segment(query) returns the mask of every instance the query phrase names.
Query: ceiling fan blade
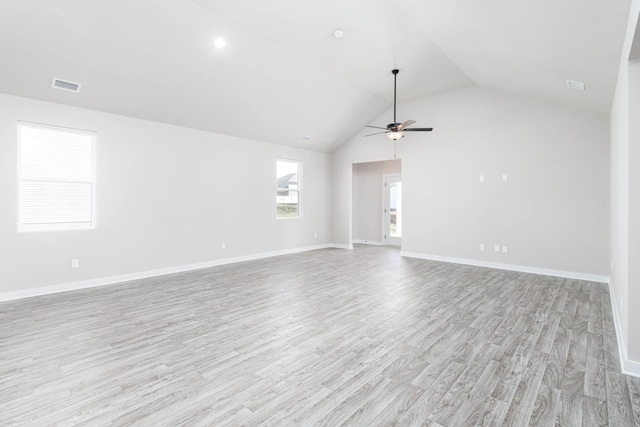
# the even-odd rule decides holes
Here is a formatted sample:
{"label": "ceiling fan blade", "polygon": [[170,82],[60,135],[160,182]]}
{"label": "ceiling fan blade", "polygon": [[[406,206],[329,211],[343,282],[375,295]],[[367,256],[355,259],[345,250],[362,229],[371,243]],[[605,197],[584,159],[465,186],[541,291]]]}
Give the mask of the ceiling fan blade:
{"label": "ceiling fan blade", "polygon": [[398,130],[402,130],[416,123],[414,120],[407,120],[399,126],[398,125]]}
{"label": "ceiling fan blade", "polygon": [[410,128],[406,129],[403,129],[403,131],[431,131],[434,129],[432,128]]}
{"label": "ceiling fan blade", "polygon": [[372,126],[367,125],[367,126],[364,127],[379,129],[387,130],[387,128],[386,127],[382,127]]}
{"label": "ceiling fan blade", "polygon": [[384,131],[386,132],[378,132],[362,136],[364,137],[368,137],[369,136],[381,134],[386,133],[388,133],[388,131]]}

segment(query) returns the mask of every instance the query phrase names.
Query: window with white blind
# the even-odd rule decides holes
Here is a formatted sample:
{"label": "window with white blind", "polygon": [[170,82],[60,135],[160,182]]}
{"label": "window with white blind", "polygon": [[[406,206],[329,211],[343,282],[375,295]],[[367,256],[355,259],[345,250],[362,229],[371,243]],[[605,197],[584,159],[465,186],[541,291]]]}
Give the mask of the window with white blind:
{"label": "window with white blind", "polygon": [[19,232],[62,230],[91,229],[95,227],[95,205],[96,133],[92,132],[28,123],[18,122],[19,180],[18,227]]}

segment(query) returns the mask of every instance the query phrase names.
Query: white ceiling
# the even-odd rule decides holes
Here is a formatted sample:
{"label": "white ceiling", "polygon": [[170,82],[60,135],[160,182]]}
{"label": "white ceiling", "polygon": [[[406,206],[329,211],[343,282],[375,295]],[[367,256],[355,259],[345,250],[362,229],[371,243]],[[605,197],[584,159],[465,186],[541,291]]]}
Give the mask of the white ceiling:
{"label": "white ceiling", "polygon": [[[0,92],[7,93],[248,138],[330,152],[392,107],[393,94],[392,68],[398,68],[398,102],[477,85],[518,92],[605,113],[610,110],[628,14],[631,0],[484,0],[280,0],[273,2],[254,0],[121,0],[97,1],[75,0],[3,0],[0,5]],[[80,94],[59,91],[50,87],[53,76],[83,84]],[[582,92],[565,88],[566,79],[584,81],[588,90]],[[225,36],[228,45],[220,51],[211,45],[215,36]],[[340,40],[331,35],[335,28],[343,29],[346,35]],[[428,118],[418,118],[417,126],[429,126]],[[311,142],[301,142],[302,135],[312,136]],[[406,119],[398,109],[398,120]]]}

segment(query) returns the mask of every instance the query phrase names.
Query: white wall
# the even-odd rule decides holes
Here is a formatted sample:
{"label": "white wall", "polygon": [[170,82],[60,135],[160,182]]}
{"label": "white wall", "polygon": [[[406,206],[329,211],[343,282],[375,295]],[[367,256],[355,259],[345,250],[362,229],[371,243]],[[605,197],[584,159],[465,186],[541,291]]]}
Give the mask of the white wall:
{"label": "white wall", "polygon": [[[403,193],[403,251],[414,254],[559,271],[603,278],[608,277],[609,125],[605,115],[486,88],[473,87],[398,105],[398,115],[401,120],[413,119],[418,121],[417,126],[434,126],[434,132],[409,134],[398,142],[398,157],[402,159]],[[347,244],[352,235],[350,219],[352,164],[390,159],[393,155],[393,146],[383,135],[376,141],[358,135],[334,153],[332,161],[333,185],[333,242]],[[493,244],[508,245],[508,254],[493,253]],[[392,116],[390,111],[372,124],[381,126]],[[508,173],[508,183],[501,182],[502,173]],[[487,245],[487,251],[479,252],[479,243]],[[480,174],[485,174],[485,183],[478,182]]]}
{"label": "white wall", "polygon": [[611,261],[611,286],[614,303],[614,317],[616,321],[623,360],[623,370],[640,376],[640,311],[636,309],[640,304],[640,224],[640,123],[638,119],[640,113],[640,58],[630,58],[630,51],[640,51],[637,46],[633,46],[634,38],[639,32],[637,26],[640,13],[640,1],[633,0],[631,7],[625,42],[623,46],[616,90],[611,116]]}
{"label": "white wall", "polygon": [[629,326],[628,335],[628,358],[640,362],[640,311],[636,309],[640,303],[640,119],[640,59],[629,63],[629,118],[634,117],[629,122],[629,156],[628,160],[629,174],[629,185],[628,189],[629,199],[629,234],[628,238],[629,250],[628,258],[629,262],[629,285],[627,305],[635,308],[627,313]]}
{"label": "white wall", "polygon": [[[216,134],[7,95],[0,95],[0,248],[2,266],[0,270],[0,293],[166,268],[215,260],[301,248],[329,242],[329,156],[321,153]],[[97,229],[84,231],[17,233],[17,124],[18,120],[98,131]],[[275,220],[275,162],[276,156],[303,161],[304,185],[302,219]],[[80,268],[70,269],[71,258],[79,258]],[[225,251],[219,246],[222,241],[227,242]]]}
{"label": "white wall", "polygon": [[624,74],[619,76],[617,89],[611,114],[611,148],[610,187],[611,224],[610,228],[611,244],[611,276],[610,280],[614,303],[614,308],[619,319],[620,336],[625,344],[628,340],[628,268],[629,264],[628,253],[628,187],[629,172],[628,167],[628,89],[627,68],[625,67]]}
{"label": "white wall", "polygon": [[382,207],[383,203],[382,178],[384,174],[401,174],[401,160],[390,160],[388,161],[353,164],[353,241],[366,241],[372,243],[382,243],[383,239],[382,236],[383,214]]}

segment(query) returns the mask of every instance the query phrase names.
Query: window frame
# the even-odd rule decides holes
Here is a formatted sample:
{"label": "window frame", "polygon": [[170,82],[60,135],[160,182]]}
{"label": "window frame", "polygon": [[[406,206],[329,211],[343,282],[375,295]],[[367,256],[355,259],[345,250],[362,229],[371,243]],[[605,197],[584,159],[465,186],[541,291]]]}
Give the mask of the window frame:
{"label": "window frame", "polygon": [[[303,196],[303,161],[284,158],[276,158],[276,176],[275,180],[276,210],[276,214],[275,216],[277,220],[288,220],[301,219],[303,216]],[[279,216],[278,209],[279,204],[277,200],[279,190],[281,190],[278,186],[278,162],[284,162],[294,164],[296,164],[297,184],[297,190],[288,190],[297,192],[298,199],[297,204],[297,216]]]}
{"label": "window frame", "polygon": [[[55,231],[69,231],[92,230],[97,229],[97,159],[98,137],[97,131],[82,129],[25,121],[17,121],[17,210],[16,227],[18,233],[46,232]],[[91,185],[91,214],[90,223],[76,224],[69,222],[48,222],[32,224],[22,222],[22,214],[23,182],[35,180],[23,179],[23,172],[22,157],[24,148],[23,145],[22,129],[28,127],[40,129],[47,129],[90,136],[91,140],[90,173],[90,180],[42,180],[42,182],[87,183]]]}

